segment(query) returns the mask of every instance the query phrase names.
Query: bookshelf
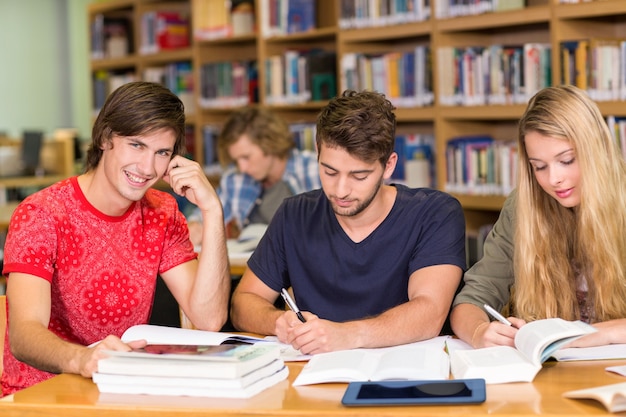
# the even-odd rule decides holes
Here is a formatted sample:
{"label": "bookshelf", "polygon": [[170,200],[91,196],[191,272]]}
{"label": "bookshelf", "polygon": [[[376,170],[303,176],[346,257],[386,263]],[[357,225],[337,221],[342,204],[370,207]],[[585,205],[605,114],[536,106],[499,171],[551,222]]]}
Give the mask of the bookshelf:
{"label": "bookshelf", "polygon": [[[428,134],[435,136],[435,167],[437,188],[446,189],[446,146],[451,138],[468,135],[490,135],[498,142],[515,140],[518,119],[522,115],[529,92],[516,101],[509,100],[504,104],[474,103],[447,104],[442,97],[446,83],[445,74],[450,69],[439,60],[438,51],[444,48],[487,48],[497,45],[522,45],[526,43],[539,43],[550,45],[550,84],[561,83],[562,64],[559,49],[562,42],[597,37],[626,38],[626,2],[619,0],[599,0],[565,5],[556,0],[527,0],[523,8],[439,18],[444,0],[431,0],[430,11],[422,0],[413,2],[415,15],[379,17],[359,21],[344,18],[352,11],[349,6],[368,3],[342,0],[315,0],[316,29],[299,33],[267,33],[271,0],[254,0],[256,32],[225,37],[213,36],[191,37],[191,47],[174,51],[163,51],[148,57],[131,50],[127,56],[104,59],[91,59],[92,75],[100,70],[123,72],[127,69],[139,78],[145,66],[188,59],[192,63],[194,82],[195,112],[189,115],[189,122],[194,128],[193,150],[195,158],[204,164],[203,126],[208,125],[220,126],[235,107],[246,105],[269,106],[292,123],[313,121],[326,100],[296,99],[275,100],[270,87],[271,67],[267,62],[273,56],[285,56],[286,51],[304,51],[314,48],[336,53],[336,91],[341,92],[349,85],[342,61],[349,54],[372,56],[403,53],[421,46],[430,48],[429,64],[433,103],[407,103],[397,106],[398,132]],[[203,101],[201,68],[207,64],[234,61],[257,61],[258,95],[244,102],[210,105]],[[129,16],[134,23],[133,44],[140,45],[138,30],[141,11],[175,7],[187,11],[193,16],[192,35],[200,25],[206,25],[197,14],[224,1],[202,0],[168,1],[148,0],[114,0],[92,4],[89,9],[90,23],[97,13]],[[476,230],[480,225],[495,221],[505,198],[501,195],[454,193],[465,209],[468,228]],[[597,102],[604,115],[626,116],[626,107],[622,100]],[[509,5],[516,0],[501,0],[498,4]],[[374,13],[371,6],[365,13]]]}

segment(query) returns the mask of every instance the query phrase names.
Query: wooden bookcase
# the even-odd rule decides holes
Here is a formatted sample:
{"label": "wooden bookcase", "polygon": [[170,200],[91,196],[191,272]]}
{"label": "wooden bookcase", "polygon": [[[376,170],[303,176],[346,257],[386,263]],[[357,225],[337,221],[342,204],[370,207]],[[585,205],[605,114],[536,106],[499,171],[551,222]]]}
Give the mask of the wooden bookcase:
{"label": "wooden bookcase", "polygon": [[[424,107],[397,108],[398,132],[421,132],[434,134],[436,142],[436,164],[437,188],[444,189],[446,173],[445,153],[447,141],[453,137],[474,134],[489,134],[497,140],[514,140],[516,136],[517,122],[525,108],[525,104],[478,106],[443,106],[438,99],[439,77],[441,70],[438,66],[435,50],[442,47],[490,46],[496,44],[519,44],[529,42],[542,42],[551,44],[551,84],[559,84],[561,68],[559,46],[561,42],[592,37],[626,37],[626,3],[622,0],[604,0],[572,4],[561,4],[556,0],[527,0],[524,9],[449,18],[437,18],[434,10],[428,20],[387,26],[352,29],[341,29],[339,23],[342,3],[338,0],[317,0],[317,29],[305,33],[267,37],[260,33],[213,40],[192,40],[190,49],[161,53],[148,57],[139,55],[134,51],[122,58],[91,60],[91,71],[129,69],[139,77],[144,67],[155,62],[165,63],[183,59],[191,61],[193,66],[196,104],[194,113],[189,115],[189,123],[195,127],[195,156],[201,163],[203,156],[202,127],[207,124],[222,124],[233,108],[204,108],[199,105],[199,68],[205,63],[223,60],[257,59],[258,63],[259,83],[259,103],[252,105],[269,106],[291,122],[304,121],[312,122],[325,101],[314,101],[291,105],[269,105],[264,91],[265,68],[262,64],[270,55],[283,53],[286,49],[301,49],[315,47],[337,51],[337,92],[343,91],[340,63],[344,54],[356,52],[377,53],[402,50],[417,45],[430,45],[432,52],[432,68],[435,105]],[[196,0],[169,1],[147,0],[114,0],[93,4],[89,9],[90,23],[97,13],[124,14],[130,15],[134,23],[134,44],[139,45],[138,31],[140,15],[143,10],[174,7],[186,9],[192,14],[198,8]],[[464,206],[469,230],[495,220],[504,201],[505,196],[467,195],[454,194]],[[619,101],[598,103],[604,115],[626,116],[626,103]],[[256,0],[257,29],[262,26],[259,8],[266,1]],[[434,9],[438,3],[433,0],[431,4]]]}

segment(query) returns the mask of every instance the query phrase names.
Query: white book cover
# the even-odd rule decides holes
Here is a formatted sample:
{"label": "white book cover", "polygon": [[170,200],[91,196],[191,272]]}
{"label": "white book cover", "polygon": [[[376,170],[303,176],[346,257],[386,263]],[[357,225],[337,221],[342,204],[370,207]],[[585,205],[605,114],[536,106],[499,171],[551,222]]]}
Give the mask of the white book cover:
{"label": "white book cover", "polygon": [[101,383],[97,384],[98,390],[102,393],[129,394],[142,394],[164,396],[180,396],[203,397],[236,398],[249,398],[261,392],[266,389],[279,383],[287,378],[289,371],[287,367],[283,367],[281,370],[267,377],[261,379],[243,388],[211,388],[194,386],[193,384],[183,385],[172,384],[170,383],[163,385],[130,385]]}
{"label": "white book cover", "polygon": [[144,375],[110,374],[97,372],[93,374],[93,383],[107,385],[160,386],[166,386],[171,385],[210,389],[242,389],[247,387],[282,370],[286,366],[282,360],[278,359],[267,365],[252,371],[238,378],[229,379],[195,376],[197,377],[179,377],[152,375]]}

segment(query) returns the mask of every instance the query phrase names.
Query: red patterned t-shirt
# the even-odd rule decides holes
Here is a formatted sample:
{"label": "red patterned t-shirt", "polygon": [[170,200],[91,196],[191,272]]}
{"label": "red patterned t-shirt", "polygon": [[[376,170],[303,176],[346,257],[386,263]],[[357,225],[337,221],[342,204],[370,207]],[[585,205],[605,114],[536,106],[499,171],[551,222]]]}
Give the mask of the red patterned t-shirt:
{"label": "red patterned t-shirt", "polygon": [[[130,326],[148,322],[151,311],[157,275],[197,257],[190,241],[186,221],[173,197],[166,193],[151,189],[122,216],[114,217],[103,214],[89,203],[80,189],[76,176],[49,187],[26,198],[14,212],[6,239],[3,274],[17,272],[35,275],[51,282],[51,312],[49,329],[64,340],[87,346],[111,334],[119,336]],[[2,388],[5,395],[49,378],[52,374],[38,370],[19,361],[11,355],[7,330],[4,349],[4,369],[2,377]]]}

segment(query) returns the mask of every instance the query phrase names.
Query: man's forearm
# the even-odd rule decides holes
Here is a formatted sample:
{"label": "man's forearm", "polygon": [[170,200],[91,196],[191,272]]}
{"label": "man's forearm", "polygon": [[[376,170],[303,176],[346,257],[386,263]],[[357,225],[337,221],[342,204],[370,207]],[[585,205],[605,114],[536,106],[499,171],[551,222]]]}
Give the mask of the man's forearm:
{"label": "man's forearm", "polygon": [[375,317],[353,322],[355,339],[362,348],[370,348],[392,346],[429,339],[439,335],[447,314],[448,310],[419,297],[388,310],[380,315]]}
{"label": "man's forearm", "polygon": [[233,297],[231,309],[231,320],[234,326],[239,330],[265,335],[276,335],[276,320],[285,312],[278,309],[268,301],[259,296],[249,293],[238,293]]}
{"label": "man's forearm", "polygon": [[203,223],[203,229],[202,250],[199,256],[198,268],[190,296],[190,305],[192,313],[190,318],[196,327],[203,329],[216,331],[221,329],[227,318],[227,312],[230,293],[230,276],[223,220],[220,209],[219,213],[215,213],[211,216],[205,216]]}
{"label": "man's forearm", "polygon": [[70,343],[63,340],[38,323],[21,323],[12,325],[9,334],[9,339],[11,343],[11,350],[14,356],[19,360],[35,368],[52,373],[70,373],[81,374],[79,357],[86,347]]}

